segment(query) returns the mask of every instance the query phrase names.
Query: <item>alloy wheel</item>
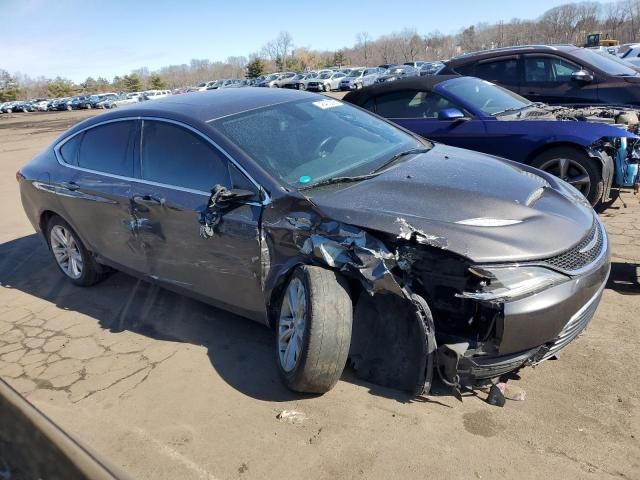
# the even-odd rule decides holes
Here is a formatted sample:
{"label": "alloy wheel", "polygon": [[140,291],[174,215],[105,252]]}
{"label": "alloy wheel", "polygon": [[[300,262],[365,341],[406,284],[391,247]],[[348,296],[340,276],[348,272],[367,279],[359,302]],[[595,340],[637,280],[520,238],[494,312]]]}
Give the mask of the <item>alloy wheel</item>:
{"label": "alloy wheel", "polygon": [[293,278],[287,287],[280,312],[278,331],[278,346],[279,358],[282,369],[287,373],[293,371],[299,361],[303,347],[303,338],[306,325],[306,319],[307,311],[305,287],[302,281],[297,278]]}
{"label": "alloy wheel", "polygon": [[555,158],[547,161],[540,165],[539,169],[552,174],[560,178],[570,184],[581,192],[586,198],[591,188],[591,180],[587,171],[583,165],[578,161],[566,158]]}
{"label": "alloy wheel", "polygon": [[69,230],[60,225],[56,225],[51,229],[50,236],[50,245],[56,261],[63,272],[72,279],[77,279],[81,277],[83,269],[83,263],[82,254],[79,249],[77,241]]}

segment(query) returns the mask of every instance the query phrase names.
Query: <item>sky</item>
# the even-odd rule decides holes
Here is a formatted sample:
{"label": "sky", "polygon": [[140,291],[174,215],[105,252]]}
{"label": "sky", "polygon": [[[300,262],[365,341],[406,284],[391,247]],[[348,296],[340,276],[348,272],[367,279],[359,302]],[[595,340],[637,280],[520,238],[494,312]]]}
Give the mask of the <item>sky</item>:
{"label": "sky", "polygon": [[62,76],[78,82],[90,76],[111,78],[141,67],[154,70],[167,65],[188,63],[190,59],[224,60],[230,56],[247,56],[285,30],[290,33],[296,46],[325,50],[334,50],[354,45],[357,32],[367,31],[372,38],[409,28],[423,34],[438,30],[445,34],[456,33],[462,28],[482,22],[492,23],[516,17],[530,19],[536,18],[549,8],[566,3],[571,0],[506,1],[502,0],[366,0],[359,2],[346,2],[235,0],[216,1],[189,0],[0,0],[0,67],[12,73],[19,72],[34,77],[42,75],[48,77]]}

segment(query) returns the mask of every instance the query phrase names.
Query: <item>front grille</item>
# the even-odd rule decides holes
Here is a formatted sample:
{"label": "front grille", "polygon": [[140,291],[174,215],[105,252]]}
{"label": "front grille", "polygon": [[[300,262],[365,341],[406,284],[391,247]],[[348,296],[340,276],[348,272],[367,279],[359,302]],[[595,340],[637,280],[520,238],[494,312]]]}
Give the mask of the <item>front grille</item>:
{"label": "front grille", "polygon": [[545,260],[542,262],[552,268],[570,274],[580,270],[586,267],[595,261],[601,254],[605,244],[603,227],[596,221],[590,231],[579,244],[568,250],[560,254]]}
{"label": "front grille", "polygon": [[535,365],[555,355],[579,335],[585,329],[595,313],[599,304],[602,293],[601,289],[586,305],[571,318],[560,333],[552,343],[546,345],[531,359],[531,363]]}

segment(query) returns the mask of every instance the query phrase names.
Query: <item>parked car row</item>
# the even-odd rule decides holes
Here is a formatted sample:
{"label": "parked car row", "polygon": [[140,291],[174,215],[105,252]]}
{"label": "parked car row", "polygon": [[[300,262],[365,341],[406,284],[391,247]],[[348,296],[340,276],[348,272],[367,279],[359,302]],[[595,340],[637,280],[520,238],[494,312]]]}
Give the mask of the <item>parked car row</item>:
{"label": "parked car row", "polygon": [[1,113],[61,111],[66,111],[88,109],[109,109],[141,101],[152,100],[156,100],[173,94],[170,90],[145,90],[147,91],[124,93],[117,93],[113,92],[90,95],[83,95],[51,99],[38,98],[26,101],[3,102],[0,106]]}

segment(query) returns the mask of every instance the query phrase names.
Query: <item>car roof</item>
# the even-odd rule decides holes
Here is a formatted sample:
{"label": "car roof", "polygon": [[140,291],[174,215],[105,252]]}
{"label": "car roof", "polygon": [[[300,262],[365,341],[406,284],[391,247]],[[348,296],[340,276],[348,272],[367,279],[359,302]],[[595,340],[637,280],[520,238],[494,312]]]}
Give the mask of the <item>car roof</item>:
{"label": "car roof", "polygon": [[559,44],[557,45],[527,45],[498,48],[465,53],[452,58],[445,63],[449,64],[466,63],[466,61],[487,58],[514,53],[548,53],[556,51],[570,52],[579,49],[575,45],[565,44]]}
{"label": "car roof", "polygon": [[249,89],[231,89],[211,90],[164,97],[157,100],[141,102],[121,107],[104,114],[98,115],[80,123],[77,127],[85,128],[93,124],[124,117],[153,116],[170,119],[187,121],[198,123],[213,121],[219,118],[272,105],[308,98],[327,98],[320,95],[296,90],[286,89],[253,88]]}
{"label": "car roof", "polygon": [[363,105],[369,98],[378,96],[382,94],[410,90],[431,90],[437,85],[452,79],[461,78],[459,75],[440,75],[436,76],[408,77],[391,82],[387,82],[366,87],[362,89],[353,91],[344,96],[344,100],[357,105]]}

